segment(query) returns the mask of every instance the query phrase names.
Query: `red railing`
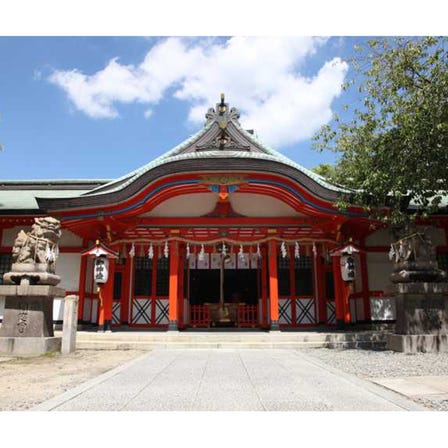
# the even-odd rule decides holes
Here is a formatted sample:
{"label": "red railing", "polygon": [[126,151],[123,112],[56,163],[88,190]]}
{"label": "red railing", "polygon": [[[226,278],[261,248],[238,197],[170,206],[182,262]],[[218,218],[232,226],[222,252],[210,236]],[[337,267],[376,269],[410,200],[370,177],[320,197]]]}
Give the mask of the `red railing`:
{"label": "red railing", "polygon": [[238,327],[254,327],[258,325],[258,306],[238,305],[237,319],[237,323]]}
{"label": "red railing", "polygon": [[191,327],[209,327],[211,322],[210,315],[210,310],[208,306],[200,305],[191,305]]}

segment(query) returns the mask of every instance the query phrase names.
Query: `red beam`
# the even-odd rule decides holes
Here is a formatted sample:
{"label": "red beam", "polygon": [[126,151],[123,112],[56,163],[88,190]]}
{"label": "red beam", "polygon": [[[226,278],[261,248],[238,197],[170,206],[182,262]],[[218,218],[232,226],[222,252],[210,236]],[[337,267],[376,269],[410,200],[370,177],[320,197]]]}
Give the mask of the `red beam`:
{"label": "red beam", "polygon": [[248,226],[246,227],[260,226],[264,227],[277,226],[281,225],[286,226],[309,225],[310,226],[318,224],[326,224],[327,220],[323,219],[306,217],[269,217],[265,218],[235,217],[226,217],[224,222],[223,218],[205,217],[183,217],[173,218],[152,217],[148,218],[144,218],[124,219],[121,221],[130,227],[137,226],[166,227],[177,227],[220,226],[224,225],[227,227],[236,226],[241,227]]}

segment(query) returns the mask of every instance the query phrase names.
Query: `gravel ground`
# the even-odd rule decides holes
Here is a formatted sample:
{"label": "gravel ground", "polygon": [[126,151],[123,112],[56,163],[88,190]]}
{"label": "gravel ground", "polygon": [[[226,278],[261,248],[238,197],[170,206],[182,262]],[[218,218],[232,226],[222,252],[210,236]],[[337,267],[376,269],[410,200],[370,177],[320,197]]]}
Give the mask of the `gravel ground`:
{"label": "gravel ground", "polygon": [[35,358],[22,358],[0,357],[0,411],[25,411],[42,402],[68,390],[92,378],[146,353],[138,350],[78,350],[70,355],[52,354],[46,355]]}
{"label": "gravel ground", "polygon": [[[364,379],[375,378],[407,377],[416,376],[448,376],[448,353],[430,354],[432,353],[422,353],[411,355],[404,354],[386,350],[349,350],[324,349],[302,349],[304,353],[345,372],[356,375]],[[436,411],[448,411],[448,399],[432,399],[427,396],[424,398],[415,398],[416,401]]]}

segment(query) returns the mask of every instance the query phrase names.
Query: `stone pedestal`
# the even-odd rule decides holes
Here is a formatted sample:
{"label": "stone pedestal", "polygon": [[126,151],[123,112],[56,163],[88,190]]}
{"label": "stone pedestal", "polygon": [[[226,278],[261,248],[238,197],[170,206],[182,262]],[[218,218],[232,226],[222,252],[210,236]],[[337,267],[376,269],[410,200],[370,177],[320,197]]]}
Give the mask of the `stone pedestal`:
{"label": "stone pedestal", "polygon": [[18,357],[38,356],[54,352],[60,352],[61,348],[61,337],[22,337],[24,338],[17,337],[0,337],[0,354],[5,355],[20,356]]}
{"label": "stone pedestal", "polygon": [[0,290],[0,296],[5,296],[5,306],[2,326],[0,330],[0,353],[6,353],[10,355],[25,356],[41,355],[48,352],[60,350],[61,338],[55,338],[53,330],[53,301],[55,296],[65,296],[65,290],[49,285],[1,285]]}
{"label": "stone pedestal", "polygon": [[448,296],[446,283],[407,283],[398,285],[398,292],[395,296],[396,304],[396,325],[395,334],[388,335],[387,348],[406,353],[429,352],[448,352]]}
{"label": "stone pedestal", "polygon": [[413,293],[405,294],[399,294],[395,297],[396,303],[396,334],[409,334],[413,335],[422,334],[448,334],[448,295],[433,293]]}
{"label": "stone pedestal", "polygon": [[448,352],[448,335],[435,335],[431,334],[427,335],[411,335],[389,334],[388,333],[386,345],[389,350],[411,354],[422,352],[425,353],[433,353]]}

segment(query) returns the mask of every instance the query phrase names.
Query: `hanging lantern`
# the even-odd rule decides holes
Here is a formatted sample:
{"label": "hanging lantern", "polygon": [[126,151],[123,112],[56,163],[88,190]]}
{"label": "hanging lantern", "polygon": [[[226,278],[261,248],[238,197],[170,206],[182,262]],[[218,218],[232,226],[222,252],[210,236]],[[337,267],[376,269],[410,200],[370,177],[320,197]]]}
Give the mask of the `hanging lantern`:
{"label": "hanging lantern", "polygon": [[190,247],[188,242],[186,245],[186,259],[188,260],[190,256]]}
{"label": "hanging lantern", "polygon": [[97,284],[101,285],[108,282],[107,281],[109,276],[109,259],[105,256],[99,256],[101,257],[96,257],[94,260],[94,279]]}
{"label": "hanging lantern", "polygon": [[285,242],[283,241],[281,245],[281,252],[282,258],[286,258],[287,256],[287,250]]}
{"label": "hanging lantern", "polygon": [[259,243],[257,243],[257,249],[256,254],[259,259],[261,259],[261,255],[262,256]]}
{"label": "hanging lantern", "polygon": [[317,248],[314,242],[313,241],[312,251],[315,258],[317,255]]}
{"label": "hanging lantern", "polygon": [[148,249],[148,258],[152,260],[154,256],[154,251],[152,243],[150,243],[150,245]]}
{"label": "hanging lantern", "polygon": [[294,252],[294,257],[297,259],[301,258],[300,257],[300,247],[298,242],[295,243]]}
{"label": "hanging lantern", "polygon": [[222,243],[222,248],[221,252],[223,256],[225,256],[227,252],[227,248],[225,242]]}
{"label": "hanging lantern", "polygon": [[129,252],[129,255],[132,259],[135,255],[135,246],[133,242],[131,248]]}

